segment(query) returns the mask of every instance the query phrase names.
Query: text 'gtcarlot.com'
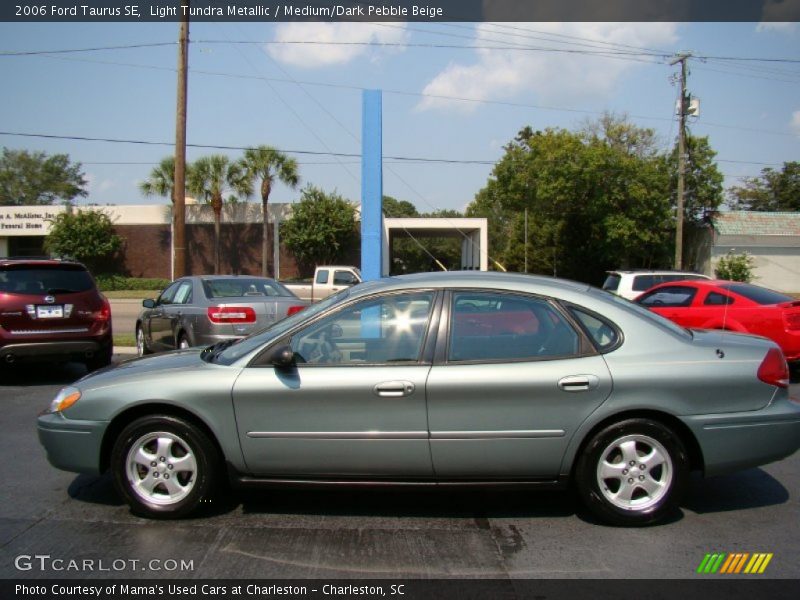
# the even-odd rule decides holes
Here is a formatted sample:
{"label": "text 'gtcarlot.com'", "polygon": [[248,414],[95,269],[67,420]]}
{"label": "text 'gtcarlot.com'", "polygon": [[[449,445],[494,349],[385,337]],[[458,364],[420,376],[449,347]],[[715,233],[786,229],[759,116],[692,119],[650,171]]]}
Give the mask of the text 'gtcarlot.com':
{"label": "text 'gtcarlot.com'", "polygon": [[60,572],[64,571],[73,572],[109,572],[132,571],[194,571],[194,560],[156,559],[73,559],[54,557],[50,555],[20,555],[15,558],[14,564],[16,569],[20,571],[30,571],[35,570]]}

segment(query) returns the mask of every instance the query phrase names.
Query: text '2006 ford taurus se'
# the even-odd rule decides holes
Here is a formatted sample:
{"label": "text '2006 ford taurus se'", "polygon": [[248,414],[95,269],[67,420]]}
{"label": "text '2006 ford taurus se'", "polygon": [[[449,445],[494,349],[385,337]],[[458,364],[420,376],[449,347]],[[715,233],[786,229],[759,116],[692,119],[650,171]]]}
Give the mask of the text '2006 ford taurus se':
{"label": "text '2006 ford taurus se'", "polygon": [[39,435],[52,465],[65,470],[97,474],[111,469],[117,489],[136,513],[154,517],[187,515],[221,488],[227,478],[237,483],[380,484],[565,486],[571,479],[587,508],[608,523],[639,525],[658,521],[674,510],[692,469],[710,476],[780,460],[800,447],[800,405],[789,398],[787,365],[779,348],[767,339],[719,331],[690,331],[617,297],[579,283],[522,275],[452,271],[390,278],[350,288],[244,339],[129,361],[89,376],[62,390],[38,422]]}

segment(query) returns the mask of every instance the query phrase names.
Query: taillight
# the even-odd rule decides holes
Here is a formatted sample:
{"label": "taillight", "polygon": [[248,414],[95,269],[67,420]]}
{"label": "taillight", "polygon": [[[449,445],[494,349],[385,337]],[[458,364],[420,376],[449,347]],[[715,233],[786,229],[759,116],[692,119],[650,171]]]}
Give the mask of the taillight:
{"label": "taillight", "polygon": [[254,309],[250,307],[238,307],[212,306],[207,309],[207,313],[209,320],[213,323],[254,323],[256,320],[256,314]]}
{"label": "taillight", "polygon": [[287,313],[287,317],[297,313],[303,310],[304,310],[305,306],[290,306],[288,309]]}
{"label": "taillight", "polygon": [[789,312],[784,309],[783,315],[784,327],[786,331],[796,332],[800,332],[800,311],[796,312]]}
{"label": "taillight", "polygon": [[97,321],[109,321],[111,318],[111,310],[109,301],[103,298],[103,306],[99,311],[95,311],[92,316]]}
{"label": "taillight", "polygon": [[788,388],[790,378],[788,366],[784,356],[781,350],[777,348],[771,348],[763,360],[758,370],[757,375],[760,380],[770,385],[782,388]]}

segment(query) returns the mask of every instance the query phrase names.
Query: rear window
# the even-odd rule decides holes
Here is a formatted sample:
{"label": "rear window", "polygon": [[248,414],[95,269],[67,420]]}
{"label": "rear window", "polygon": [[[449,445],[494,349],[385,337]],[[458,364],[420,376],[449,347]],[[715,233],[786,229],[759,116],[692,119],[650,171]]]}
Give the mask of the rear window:
{"label": "rear window", "polygon": [[0,269],[0,292],[24,295],[76,293],[94,289],[95,285],[91,276],[85,268],[79,265],[6,265]]}
{"label": "rear window", "polygon": [[793,301],[794,300],[790,297],[768,289],[750,284],[742,283],[720,284],[721,288],[731,291],[762,305],[770,305]]}
{"label": "rear window", "polygon": [[239,297],[259,297],[292,296],[291,292],[280,284],[274,281],[260,278],[237,278],[233,279],[204,279],[202,283],[205,294],[208,299]]}
{"label": "rear window", "polygon": [[617,274],[609,274],[604,283],[603,284],[602,289],[607,291],[614,292],[618,290],[621,279],[621,276]]}

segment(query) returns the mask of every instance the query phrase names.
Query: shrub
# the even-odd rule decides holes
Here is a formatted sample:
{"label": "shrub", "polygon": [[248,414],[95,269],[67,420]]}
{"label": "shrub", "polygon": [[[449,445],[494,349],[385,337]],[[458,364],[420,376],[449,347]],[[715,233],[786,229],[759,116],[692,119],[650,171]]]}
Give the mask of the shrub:
{"label": "shrub", "polygon": [[171,281],[167,279],[155,278],[140,278],[126,277],[115,275],[100,275],[95,277],[98,287],[102,291],[137,290],[147,291],[164,289]]}
{"label": "shrub", "polygon": [[725,256],[720,258],[715,269],[716,278],[749,283],[754,279],[753,268],[754,270],[754,259],[749,253],[745,252],[736,254],[732,248]]}

